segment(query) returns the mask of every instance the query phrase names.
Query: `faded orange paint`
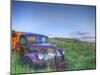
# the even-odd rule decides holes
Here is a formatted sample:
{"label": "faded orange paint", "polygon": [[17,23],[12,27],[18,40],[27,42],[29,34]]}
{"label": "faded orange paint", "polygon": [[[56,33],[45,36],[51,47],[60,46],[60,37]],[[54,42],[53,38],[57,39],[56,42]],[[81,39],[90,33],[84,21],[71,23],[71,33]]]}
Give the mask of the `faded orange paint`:
{"label": "faded orange paint", "polygon": [[23,32],[13,32],[12,35],[12,50],[16,50],[17,52],[18,48],[17,50],[19,42],[19,38],[22,33]]}

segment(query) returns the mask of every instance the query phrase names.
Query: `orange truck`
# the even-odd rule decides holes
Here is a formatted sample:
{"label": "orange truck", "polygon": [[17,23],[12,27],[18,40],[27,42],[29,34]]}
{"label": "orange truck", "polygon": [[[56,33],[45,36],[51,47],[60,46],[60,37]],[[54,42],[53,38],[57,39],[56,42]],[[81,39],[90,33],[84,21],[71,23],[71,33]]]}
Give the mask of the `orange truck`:
{"label": "orange truck", "polygon": [[19,38],[22,33],[23,32],[12,32],[12,50],[14,51],[18,51]]}

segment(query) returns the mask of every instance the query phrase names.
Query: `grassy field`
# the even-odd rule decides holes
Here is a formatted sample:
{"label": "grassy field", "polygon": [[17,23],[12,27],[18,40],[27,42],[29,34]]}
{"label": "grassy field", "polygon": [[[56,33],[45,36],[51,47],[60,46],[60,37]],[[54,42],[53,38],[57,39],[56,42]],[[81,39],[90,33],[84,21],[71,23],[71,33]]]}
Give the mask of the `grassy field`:
{"label": "grassy field", "polygon": [[[95,69],[96,67],[96,63],[95,59],[96,61],[96,57],[95,53],[96,55],[95,51],[96,53],[95,47],[95,43],[92,43],[80,41],[71,39],[57,38],[53,38],[55,39],[50,39],[48,40],[49,42],[50,43],[58,45],[56,46],[62,48],[64,50],[64,54],[66,66],[65,69],[66,71],[71,70],[82,70]],[[53,69],[47,68],[49,67],[41,68],[28,68],[27,66],[23,65],[18,62],[19,60],[19,58],[17,54],[13,52],[12,55],[12,61],[11,59],[12,63],[12,73],[23,73],[38,72],[44,72],[53,71]]]}
{"label": "grassy field", "polygon": [[28,66],[21,64],[20,65],[18,54],[17,55],[14,51],[12,54],[12,61],[11,59],[12,63],[11,67],[12,66],[11,68],[12,74],[25,73],[31,73],[35,72],[34,73],[38,72],[42,72],[55,71],[52,69],[49,68],[51,67],[38,68],[34,67],[36,68],[29,68]]}
{"label": "grassy field", "polygon": [[49,40],[49,42],[50,42],[57,45],[59,47],[63,49],[65,54],[64,53],[65,57],[64,55],[65,59],[65,63],[67,64],[65,70],[79,70],[83,69],[81,70],[86,69],[95,69],[96,67],[96,60],[95,62],[96,58],[96,57],[95,53],[96,55],[95,43],[92,43],[80,41],[71,39],[66,39],[68,40],[64,39],[60,39],[62,38],[58,39],[57,38],[55,39]]}

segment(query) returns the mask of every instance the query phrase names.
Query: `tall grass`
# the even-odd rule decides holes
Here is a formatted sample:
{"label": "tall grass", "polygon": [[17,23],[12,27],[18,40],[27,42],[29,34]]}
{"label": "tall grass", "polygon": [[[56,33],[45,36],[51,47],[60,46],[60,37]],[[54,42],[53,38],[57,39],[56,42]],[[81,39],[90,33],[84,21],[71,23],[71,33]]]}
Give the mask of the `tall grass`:
{"label": "tall grass", "polygon": [[41,68],[42,67],[36,68],[38,67],[34,67],[30,68],[29,66],[22,64],[20,64],[22,63],[18,61],[21,61],[19,59],[19,55],[17,53],[13,52],[12,54],[12,58],[11,63],[12,61],[11,66],[11,73],[13,74],[26,73],[33,73],[42,72],[55,71],[49,67],[49,66]]}
{"label": "tall grass", "polygon": [[[66,71],[69,70],[81,70],[86,69],[84,70],[91,69],[95,69],[96,67],[96,60],[95,62],[96,58],[96,54],[95,56],[96,52],[95,47],[95,43],[91,43],[85,42],[74,40],[58,39],[50,39],[48,40],[49,42],[50,43],[58,45],[56,46],[62,48],[64,52],[65,63],[66,63],[65,69]],[[29,68],[28,66],[20,64],[19,59],[18,53],[17,55],[15,52],[12,52],[12,61],[11,59],[12,65],[11,63],[12,67],[11,65],[12,69],[11,68],[13,74],[14,73],[27,73],[42,72],[54,71],[56,70],[49,68],[48,70],[48,67],[40,68],[36,68],[32,67],[34,68]]]}
{"label": "tall grass", "polygon": [[67,40],[67,42],[65,38],[65,42],[63,38],[63,41],[59,39],[53,39],[55,40],[51,39],[53,40],[49,40],[50,43],[55,44],[59,47],[63,49],[65,54],[64,54],[66,66],[65,70],[82,70],[86,69],[84,70],[91,69],[95,69],[96,67],[96,54],[95,56],[96,52],[95,47],[95,43],[90,43],[81,41],[73,40]]}

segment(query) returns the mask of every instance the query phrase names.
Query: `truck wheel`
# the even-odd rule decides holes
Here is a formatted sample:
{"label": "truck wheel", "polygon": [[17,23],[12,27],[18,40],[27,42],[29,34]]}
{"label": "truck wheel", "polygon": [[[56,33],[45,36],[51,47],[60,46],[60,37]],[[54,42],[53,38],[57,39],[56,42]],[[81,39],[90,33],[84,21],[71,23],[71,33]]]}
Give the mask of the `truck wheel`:
{"label": "truck wheel", "polygon": [[27,55],[24,59],[26,64],[27,64],[28,67],[32,68],[33,64],[29,57]]}

